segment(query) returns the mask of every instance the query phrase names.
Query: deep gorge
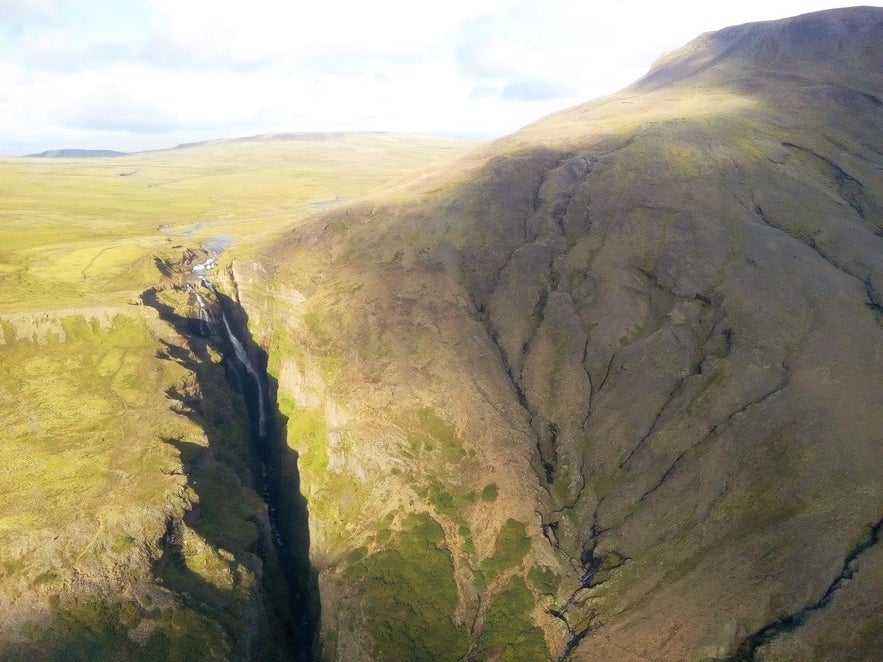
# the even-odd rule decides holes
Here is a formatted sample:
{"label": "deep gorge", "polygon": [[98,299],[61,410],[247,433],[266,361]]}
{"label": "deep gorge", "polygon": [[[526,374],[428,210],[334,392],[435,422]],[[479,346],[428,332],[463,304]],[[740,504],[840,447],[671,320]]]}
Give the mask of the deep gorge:
{"label": "deep gorge", "polygon": [[[309,560],[308,514],[305,499],[301,496],[296,454],[286,446],[286,417],[277,409],[275,379],[267,375],[267,353],[252,338],[248,330],[248,316],[240,304],[206,279],[186,273],[179,283],[164,290],[150,289],[141,298],[186,340],[188,348],[167,348],[168,359],[188,362],[196,383],[168,396],[179,401],[182,414],[198,421],[215,444],[214,459],[234,472],[242,483],[259,495],[263,511],[252,518],[259,532],[251,551],[261,559],[259,603],[250,620],[257,636],[237,630],[249,628],[248,618],[227,628],[239,656],[246,658],[311,660],[317,656],[316,635],[319,618],[318,582]],[[202,510],[235,509],[235,492],[225,492],[223,482],[200,489],[206,483],[205,460],[196,458],[184,465],[200,501],[184,520],[221,549],[224,545],[224,533],[207,536]],[[160,575],[170,563],[182,569],[186,564],[174,535],[167,535],[166,549],[160,563]],[[213,609],[212,600],[203,600],[209,612]],[[182,449],[182,459],[191,454]]]}

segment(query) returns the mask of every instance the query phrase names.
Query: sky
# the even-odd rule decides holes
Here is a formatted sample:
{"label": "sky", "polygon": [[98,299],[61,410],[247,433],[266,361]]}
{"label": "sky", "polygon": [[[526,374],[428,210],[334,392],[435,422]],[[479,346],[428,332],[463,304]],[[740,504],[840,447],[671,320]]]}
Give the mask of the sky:
{"label": "sky", "polygon": [[138,150],[166,148],[184,142],[279,132],[373,130],[488,138],[504,135],[547,114],[618,90],[642,76],[657,57],[704,32],[746,22],[773,19],[849,4],[820,0],[742,0],[720,3],[709,0],[627,0],[600,2],[581,0],[375,0],[359,2],[346,0],[0,0],[0,154],[12,155],[59,148]]}

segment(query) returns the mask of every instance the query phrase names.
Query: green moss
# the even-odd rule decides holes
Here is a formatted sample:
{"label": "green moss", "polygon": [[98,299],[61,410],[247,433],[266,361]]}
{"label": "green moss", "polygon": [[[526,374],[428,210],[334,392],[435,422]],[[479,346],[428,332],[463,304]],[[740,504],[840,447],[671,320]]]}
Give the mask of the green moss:
{"label": "green moss", "polygon": [[345,528],[345,523],[363,521],[365,500],[367,496],[367,489],[360,481],[349,475],[330,472],[323,478],[321,487],[315,491],[306,495],[308,500],[309,516],[331,524],[326,531],[325,551],[332,555],[342,552],[349,548],[350,538]]}
{"label": "green moss", "polygon": [[464,552],[472,556],[476,555],[476,550],[469,527],[465,525],[461,525],[458,530],[460,536],[462,541],[461,546]]}
{"label": "green moss", "polygon": [[524,526],[521,522],[510,518],[505,522],[496,539],[494,555],[481,563],[481,570],[489,575],[494,575],[519,565],[529,550],[531,545]]}
{"label": "green moss", "polygon": [[329,461],[327,447],[327,423],[322,412],[318,409],[298,408],[293,400],[285,395],[280,395],[278,402],[279,412],[287,418],[287,442],[289,447],[297,451],[301,470],[313,476],[322,476],[326,473]]}
{"label": "green moss", "polygon": [[549,653],[541,629],[534,624],[530,615],[534,605],[534,598],[521,577],[515,576],[509,582],[503,591],[494,599],[489,608],[477,646],[477,659],[492,659],[513,662],[524,660],[540,661],[550,659]]}
{"label": "green moss", "polygon": [[432,475],[428,479],[428,487],[423,490],[418,490],[418,494],[429,500],[441,514],[445,515],[458,524],[465,523],[463,515],[464,510],[475,504],[476,496],[474,492],[464,493],[461,489],[445,486]]}
{"label": "green moss", "polygon": [[443,459],[449,463],[455,464],[466,457],[466,453],[453,425],[449,424],[439,417],[433,409],[425,407],[417,411],[417,419],[424,437],[423,442],[426,450],[431,452],[436,447],[425,436],[429,437],[437,443]]}
{"label": "green moss", "polygon": [[409,515],[405,523],[405,529],[394,536],[386,549],[366,557],[348,571],[351,579],[364,581],[366,601],[365,614],[368,629],[374,641],[375,657],[385,660],[433,660],[444,661],[460,659],[466,653],[468,642],[466,630],[452,621],[457,602],[453,563],[449,552],[441,546],[444,540],[444,530],[426,513]]}
{"label": "green moss", "polygon": [[326,632],[321,643],[320,659],[324,662],[337,662],[338,658],[337,652],[338,638],[338,634],[336,630],[332,630],[327,632]]}
{"label": "green moss", "polygon": [[[216,624],[185,607],[162,611],[154,610],[148,611],[132,603],[112,603],[82,602],[57,608],[48,629],[29,628],[30,641],[0,645],[0,658],[11,661],[42,660],[64,662],[109,662],[119,660],[147,660],[194,661],[228,659],[231,653],[229,642],[223,631]],[[139,643],[128,633],[140,625],[149,635]]]}
{"label": "green moss", "polygon": [[61,323],[64,330],[67,341],[70,342],[78,340],[83,341],[87,341],[91,339],[94,334],[94,330],[91,324],[81,315],[71,316],[62,318]]}
{"label": "green moss", "polygon": [[559,588],[561,579],[553,570],[536,565],[529,570],[528,579],[533,586],[539,591],[547,595],[554,595]]}
{"label": "green moss", "polygon": [[496,483],[492,483],[485,486],[482,491],[481,496],[482,500],[486,502],[493,502],[497,500],[498,494],[498,487]]}
{"label": "green moss", "polygon": [[315,343],[321,348],[327,348],[332,344],[336,336],[334,330],[328,326],[319,314],[315,311],[308,311],[303,318],[307,330]]}
{"label": "green moss", "polygon": [[118,554],[123,553],[131,549],[134,545],[134,540],[129,536],[121,536],[116,538],[111,547],[111,551]]}
{"label": "green moss", "polygon": [[362,546],[351,551],[348,555],[346,561],[352,564],[357,563],[363,559],[367,554],[368,550],[366,547]]}

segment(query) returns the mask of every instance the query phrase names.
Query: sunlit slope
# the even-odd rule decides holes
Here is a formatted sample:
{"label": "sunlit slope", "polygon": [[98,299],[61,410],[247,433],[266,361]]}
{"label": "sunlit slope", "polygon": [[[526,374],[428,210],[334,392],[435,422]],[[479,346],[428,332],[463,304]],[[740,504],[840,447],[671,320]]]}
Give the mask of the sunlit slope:
{"label": "sunlit slope", "polygon": [[878,545],[883,507],[883,116],[883,10],[859,7],[710,34],[664,60],[647,78],[619,94],[550,116],[445,168],[315,219],[236,270],[255,333],[269,346],[310,508],[312,555],[320,573],[327,659],[874,659],[883,653],[883,547]]}
{"label": "sunlit slope", "polygon": [[[284,654],[281,618],[267,605],[273,597],[260,582],[271,573],[257,556],[268,540],[266,506],[256,493],[243,401],[230,387],[217,340],[193,337],[193,299],[174,287],[188,267],[184,253],[218,237],[234,240],[226,255],[261,244],[317,212],[455,152],[462,144],[450,141],[372,134],[335,136],[322,141],[260,140],[219,142],[175,150],[104,159],[10,159],[0,164],[0,467],[0,659],[240,659]],[[151,305],[140,305],[143,292],[152,291]],[[281,580],[269,575],[268,582],[284,593]]]}
{"label": "sunlit slope", "polygon": [[338,134],[322,140],[274,140],[270,137],[248,140],[217,141],[184,148],[109,158],[71,159],[8,159],[0,161],[0,216],[4,237],[0,251],[0,313],[45,307],[124,303],[155,275],[153,255],[182,246],[191,247],[220,236],[234,239],[238,248],[263,241],[320,210],[361,195],[412,170],[446,157],[467,144],[455,141],[385,134]]}

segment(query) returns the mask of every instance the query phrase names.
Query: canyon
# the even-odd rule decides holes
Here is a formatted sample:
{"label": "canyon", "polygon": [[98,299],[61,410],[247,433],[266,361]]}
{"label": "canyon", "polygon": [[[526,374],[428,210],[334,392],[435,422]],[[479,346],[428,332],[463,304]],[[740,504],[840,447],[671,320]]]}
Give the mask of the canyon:
{"label": "canyon", "polygon": [[[126,237],[88,249],[70,282],[82,306],[36,306],[52,294],[38,266],[0,259],[1,294],[31,287],[31,305],[0,297],[0,385],[4,406],[6,499],[0,502],[2,548],[0,652],[5,658],[130,659],[515,660],[874,660],[883,655],[883,452],[883,9],[860,6],[711,32],[660,58],[647,75],[620,93],[552,114],[500,140],[478,145],[398,144],[388,152],[408,165],[368,187],[362,179],[249,215],[250,194],[241,193],[239,216],[203,226],[183,201],[174,223],[162,223],[147,209],[138,251],[129,256]],[[128,256],[92,292],[84,276],[102,265],[106,244]],[[149,195],[182,195],[167,181]]]}

